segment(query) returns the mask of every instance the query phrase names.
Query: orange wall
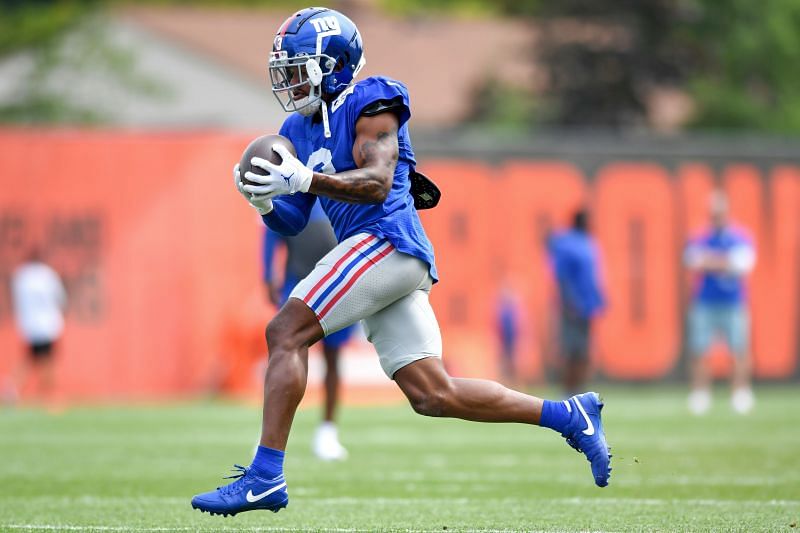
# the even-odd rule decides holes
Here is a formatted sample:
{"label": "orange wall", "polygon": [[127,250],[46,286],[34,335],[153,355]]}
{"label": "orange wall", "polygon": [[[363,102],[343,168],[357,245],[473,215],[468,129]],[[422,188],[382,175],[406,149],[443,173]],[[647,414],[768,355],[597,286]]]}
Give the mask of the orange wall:
{"label": "orange wall", "polygon": [[[45,242],[54,265],[64,273],[72,300],[58,364],[62,394],[74,398],[152,397],[196,392],[225,385],[243,350],[258,351],[262,329],[269,316],[259,286],[260,221],[232,189],[230,171],[250,136],[219,133],[164,133],[55,132],[0,130],[0,275],[5,281],[32,241]],[[501,281],[517,286],[527,309],[520,370],[530,378],[540,378],[553,355],[551,314],[553,291],[542,242],[547,227],[562,227],[575,207],[588,200],[595,211],[595,228],[601,244],[610,305],[598,329],[596,360],[600,371],[609,378],[649,380],[675,373],[681,353],[686,280],[679,263],[685,237],[703,227],[707,194],[715,180],[721,180],[731,197],[734,217],[753,232],[760,257],[751,281],[754,322],[753,343],[756,375],[766,379],[794,376],[798,357],[797,329],[800,288],[800,165],[777,164],[765,170],[737,162],[715,170],[704,160],[668,167],[652,162],[612,162],[587,175],[570,162],[506,160],[501,171],[474,161],[427,160],[420,166],[440,183],[445,195],[439,207],[422,215],[435,247],[442,280],[433,290],[433,301],[444,333],[446,360],[455,373],[493,375],[496,367],[496,340],[492,333],[493,302]],[[23,353],[13,325],[7,283],[0,284],[0,377],[7,373]],[[726,361],[719,356],[718,370],[724,373]]]}

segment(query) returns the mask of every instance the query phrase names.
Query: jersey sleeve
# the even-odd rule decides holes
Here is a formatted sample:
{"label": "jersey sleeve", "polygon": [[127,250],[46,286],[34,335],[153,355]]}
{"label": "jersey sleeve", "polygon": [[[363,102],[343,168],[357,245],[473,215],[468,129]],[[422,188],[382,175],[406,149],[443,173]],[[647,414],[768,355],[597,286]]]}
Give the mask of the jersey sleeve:
{"label": "jersey sleeve", "polygon": [[728,255],[731,268],[734,273],[741,275],[747,274],[754,268],[756,261],[756,257],[754,249],[746,242],[742,242],[732,247]]}
{"label": "jersey sleeve", "polygon": [[350,107],[351,117],[355,122],[365,110],[375,109],[377,104],[384,107],[387,112],[394,112],[398,117],[401,128],[411,117],[409,93],[405,85],[397,81],[382,77],[375,77],[370,79],[353,94],[353,100]]}
{"label": "jersey sleeve", "polygon": [[287,138],[291,139],[290,132],[290,120],[292,117],[292,114],[283,121],[281,128],[279,130],[278,134]]}
{"label": "jersey sleeve", "polygon": [[272,230],[284,236],[293,236],[302,231],[308,222],[311,210],[316,199],[316,195],[305,193],[297,193],[293,195],[281,195],[273,199],[273,210],[266,215],[262,215],[262,219],[267,226]]}
{"label": "jersey sleeve", "polygon": [[688,242],[684,249],[683,258],[683,262],[686,267],[690,269],[698,269],[703,259],[704,249],[701,239],[695,238]]}
{"label": "jersey sleeve", "polygon": [[730,249],[728,253],[728,258],[731,270],[738,275],[744,275],[750,273],[756,265],[756,251],[752,239],[745,231],[741,231],[735,244]]}

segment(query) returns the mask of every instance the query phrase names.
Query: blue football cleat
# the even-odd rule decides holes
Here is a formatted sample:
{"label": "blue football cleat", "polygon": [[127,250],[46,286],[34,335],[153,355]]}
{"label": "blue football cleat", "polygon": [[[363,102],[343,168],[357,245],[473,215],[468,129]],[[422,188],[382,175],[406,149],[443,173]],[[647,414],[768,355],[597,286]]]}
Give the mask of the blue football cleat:
{"label": "blue football cleat", "polygon": [[192,498],[191,504],[194,509],[199,509],[203,512],[208,512],[213,515],[220,514],[224,516],[235,515],[240,512],[261,509],[277,512],[288,505],[287,483],[282,475],[272,479],[265,479],[256,475],[251,468],[238,465],[234,465],[238,473],[224,478],[237,480],[213,491],[197,495]]}
{"label": "blue football cleat", "polygon": [[601,411],[604,405],[596,392],[587,392],[570,398],[564,402],[572,418],[562,434],[569,445],[586,456],[591,465],[592,473],[596,484],[600,487],[607,486],[611,471],[610,462],[611,457],[610,450],[606,442],[601,419]]}

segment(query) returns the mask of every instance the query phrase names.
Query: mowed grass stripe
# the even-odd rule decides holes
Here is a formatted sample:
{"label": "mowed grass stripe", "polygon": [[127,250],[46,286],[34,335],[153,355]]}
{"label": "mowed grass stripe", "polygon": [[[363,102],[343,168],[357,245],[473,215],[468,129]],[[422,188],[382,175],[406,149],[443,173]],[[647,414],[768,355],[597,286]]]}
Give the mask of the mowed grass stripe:
{"label": "mowed grass stripe", "polygon": [[520,425],[489,425],[418,417],[406,406],[373,408],[347,407],[341,413],[340,433],[352,456],[346,463],[324,464],[311,457],[309,442],[320,416],[316,408],[299,412],[287,455],[286,469],[291,497],[289,508],[281,513],[246,513],[226,520],[191,510],[190,495],[217,486],[232,462],[249,463],[261,418],[258,407],[220,403],[206,403],[137,407],[78,408],[53,417],[35,409],[0,410],[0,530],[195,531],[442,531],[552,531],[679,531],[696,530],[761,531],[788,530],[800,521],[800,412],[788,408],[800,399],[795,386],[758,389],[758,405],[752,417],[735,417],[727,407],[727,394],[720,392],[711,415],[700,420],[686,416],[683,388],[605,387],[604,421],[615,454],[612,485],[604,490],[593,487],[587,461],[564,444],[554,432]]}
{"label": "mowed grass stripe", "polygon": [[[605,497],[587,498],[573,497],[575,498],[536,498],[538,503],[586,506],[639,505],[643,506],[676,505],[713,506],[746,505],[757,506],[800,507],[800,500],[747,500],[696,499],[618,498],[609,498]],[[51,504],[96,506],[97,505],[164,505],[187,506],[187,498],[177,497],[107,497],[91,495],[74,497],[4,498],[5,503],[17,506]],[[384,497],[315,497],[299,496],[293,492],[292,497],[292,504],[324,506],[329,505],[362,505],[366,503],[377,506],[396,505],[438,505],[444,502],[455,505],[462,505],[475,503],[473,498],[462,498],[426,497],[422,498]],[[488,498],[481,501],[496,504],[527,504],[531,500],[522,498]]]}

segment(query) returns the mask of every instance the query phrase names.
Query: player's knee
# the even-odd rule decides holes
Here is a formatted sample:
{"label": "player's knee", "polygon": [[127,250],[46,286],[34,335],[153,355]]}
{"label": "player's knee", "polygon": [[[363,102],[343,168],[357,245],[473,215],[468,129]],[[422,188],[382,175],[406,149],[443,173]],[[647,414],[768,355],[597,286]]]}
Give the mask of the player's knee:
{"label": "player's knee", "polygon": [[292,350],[296,348],[296,342],[291,327],[277,317],[268,323],[265,334],[268,347],[271,354],[277,352]]}
{"label": "player's knee", "polygon": [[267,343],[268,347],[276,346],[280,337],[280,329],[274,325],[274,321],[270,321],[267,326],[265,330],[265,336]]}
{"label": "player's knee", "polygon": [[300,348],[309,346],[323,337],[322,327],[313,312],[299,300],[290,297],[289,302],[282,307],[278,314],[270,321],[266,329],[265,334],[270,354],[279,351],[295,351]]}
{"label": "player's knee", "polygon": [[448,388],[443,390],[429,390],[419,391],[408,396],[411,405],[415,412],[423,416],[438,417],[447,416],[448,408],[451,402],[452,394]]}

